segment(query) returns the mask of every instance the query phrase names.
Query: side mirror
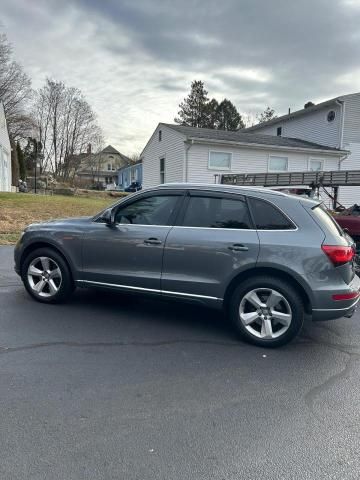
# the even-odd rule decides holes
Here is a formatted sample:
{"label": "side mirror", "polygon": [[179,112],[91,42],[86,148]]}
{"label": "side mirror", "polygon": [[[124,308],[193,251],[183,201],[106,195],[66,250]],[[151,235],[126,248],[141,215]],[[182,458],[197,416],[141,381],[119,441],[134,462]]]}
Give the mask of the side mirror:
{"label": "side mirror", "polygon": [[111,226],[115,224],[115,213],[114,209],[107,209],[102,216],[102,218],[106,223],[109,226]]}
{"label": "side mirror", "polygon": [[115,210],[114,208],[110,210],[110,223],[111,225],[115,225]]}

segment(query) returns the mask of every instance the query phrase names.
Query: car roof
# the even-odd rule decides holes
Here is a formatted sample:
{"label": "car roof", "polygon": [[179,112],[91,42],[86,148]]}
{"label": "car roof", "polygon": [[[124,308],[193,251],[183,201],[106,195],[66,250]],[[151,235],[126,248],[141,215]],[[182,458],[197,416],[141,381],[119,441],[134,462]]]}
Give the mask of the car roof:
{"label": "car roof", "polygon": [[289,194],[264,187],[241,186],[221,184],[189,183],[167,183],[165,184],[161,184],[156,187],[148,189],[150,191],[159,190],[174,189],[199,190],[216,192],[231,193],[246,195],[253,193],[255,195],[260,194],[260,195],[276,197],[285,197],[291,201],[300,201],[305,205],[307,205],[311,208],[323,202],[311,198],[307,198],[292,194]]}

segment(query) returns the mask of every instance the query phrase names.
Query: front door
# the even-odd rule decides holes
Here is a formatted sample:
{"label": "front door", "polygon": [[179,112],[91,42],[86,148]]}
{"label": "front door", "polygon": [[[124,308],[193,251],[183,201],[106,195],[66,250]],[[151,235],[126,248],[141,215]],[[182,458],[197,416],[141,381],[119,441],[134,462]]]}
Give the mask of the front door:
{"label": "front door", "polygon": [[159,291],[163,253],[164,246],[179,202],[182,197],[180,193],[165,193],[145,194],[115,208],[115,224],[111,225],[100,222],[93,222],[91,231],[87,232],[83,240],[83,269],[82,280],[95,284],[103,284],[123,288],[153,290]]}
{"label": "front door", "polygon": [[197,297],[210,297],[218,299],[223,298],[227,286],[233,277],[245,269],[255,266],[259,252],[259,240],[258,235],[251,222],[247,204],[244,197],[237,195],[191,191],[186,200],[183,213],[168,235],[165,246],[162,279],[162,291],[176,292],[181,295]]}

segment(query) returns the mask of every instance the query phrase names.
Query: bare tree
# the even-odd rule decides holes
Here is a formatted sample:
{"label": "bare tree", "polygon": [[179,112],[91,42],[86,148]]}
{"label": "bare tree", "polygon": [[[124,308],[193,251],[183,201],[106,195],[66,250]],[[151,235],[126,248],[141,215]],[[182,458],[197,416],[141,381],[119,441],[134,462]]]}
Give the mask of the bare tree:
{"label": "bare tree", "polygon": [[257,116],[257,114],[253,112],[248,112],[244,114],[242,114],[242,116],[245,126],[245,128],[248,128],[253,126],[258,123]]}
{"label": "bare tree", "polygon": [[101,130],[97,123],[96,116],[79,89],[68,87],[63,83],[47,79],[45,85],[36,93],[35,108],[35,116],[38,130],[38,134],[43,150],[43,170],[51,171],[56,176],[66,180],[70,177],[76,167],[74,161],[75,155],[85,152],[89,143],[96,143],[101,135]]}
{"label": "bare tree", "polygon": [[29,101],[32,95],[31,84],[31,80],[25,72],[20,64],[13,60],[13,49],[11,44],[9,43],[5,34],[0,34],[0,98],[3,102],[9,132],[13,140],[15,140],[29,136],[33,126],[32,120],[27,112]]}
{"label": "bare tree", "polygon": [[141,156],[140,153],[142,152],[137,152],[135,153],[134,153],[128,157],[132,163],[136,163],[140,160]]}

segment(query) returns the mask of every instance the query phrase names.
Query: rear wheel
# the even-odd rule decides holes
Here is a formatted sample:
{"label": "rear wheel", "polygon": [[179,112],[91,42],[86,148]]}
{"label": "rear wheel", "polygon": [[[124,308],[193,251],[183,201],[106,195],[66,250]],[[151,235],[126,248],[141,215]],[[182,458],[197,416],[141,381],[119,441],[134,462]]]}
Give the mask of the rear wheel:
{"label": "rear wheel", "polygon": [[286,344],[296,336],[302,327],[304,316],[304,306],[301,297],[294,288],[277,277],[255,277],[244,282],[235,289],[230,302],[230,316],[233,324],[242,338],[249,342],[262,347],[276,347]]}
{"label": "rear wheel", "polygon": [[74,289],[74,285],[69,268],[63,257],[51,248],[40,248],[30,253],[26,258],[22,267],[22,279],[26,289],[31,296],[38,301],[45,303],[58,303],[64,301],[70,296]]}

